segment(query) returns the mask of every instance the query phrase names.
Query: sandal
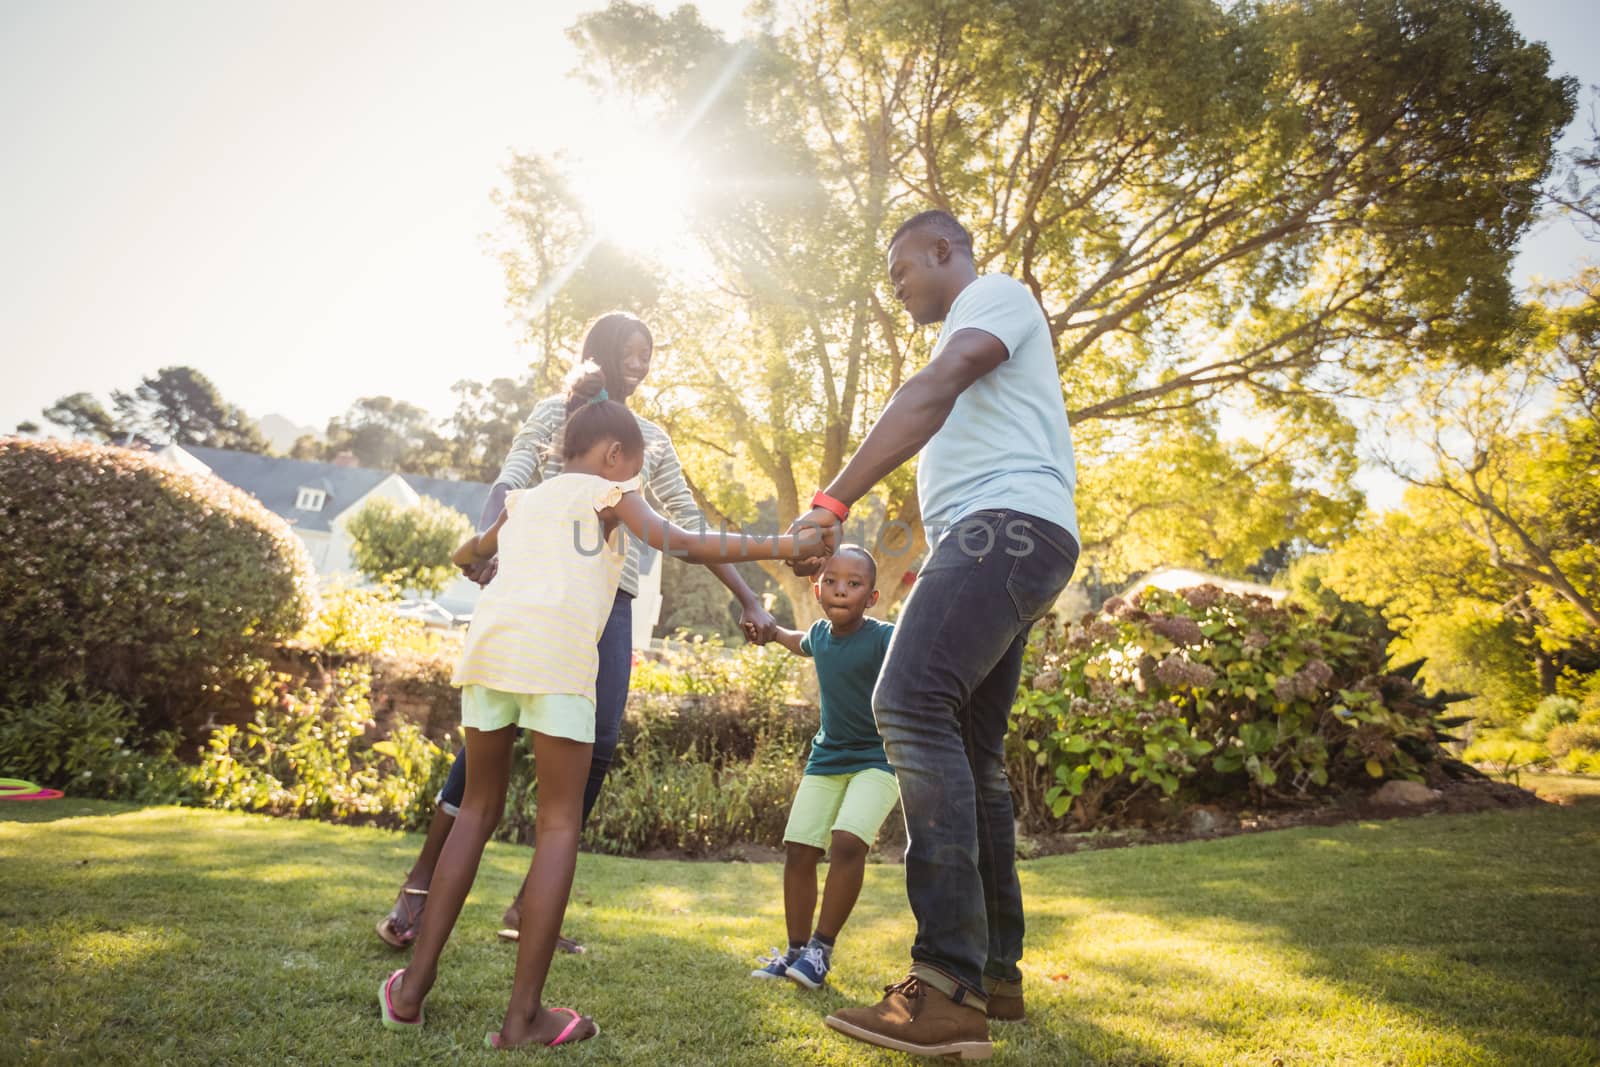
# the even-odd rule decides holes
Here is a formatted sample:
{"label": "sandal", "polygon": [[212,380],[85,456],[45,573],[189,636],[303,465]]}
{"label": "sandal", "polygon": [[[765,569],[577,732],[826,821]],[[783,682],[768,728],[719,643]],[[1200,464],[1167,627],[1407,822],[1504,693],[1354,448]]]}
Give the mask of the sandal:
{"label": "sandal", "polygon": [[397,951],[408,948],[416,938],[420,921],[425,907],[428,890],[403,887],[393,908],[376,926],[377,936]]}
{"label": "sandal", "polygon": [[387,1029],[401,1032],[414,1031],[422,1027],[424,1022],[424,1011],[419,1007],[417,1016],[413,1019],[406,1019],[395,1013],[392,1003],[392,986],[405,973],[403,968],[393,972],[380,987],[379,996],[380,1012],[383,1026]]}
{"label": "sandal", "polygon": [[[600,1035],[600,1026],[591,1019],[587,1020],[595,1027],[591,1033],[581,1038],[572,1038],[573,1034],[585,1017],[571,1008],[555,1008],[551,1011],[566,1013],[571,1017],[565,1028],[554,1038],[544,1043],[545,1047],[554,1048],[564,1044],[592,1039]],[[499,1051],[502,1047],[500,1032],[492,1031],[485,1035],[484,1048]]]}
{"label": "sandal", "polygon": [[[571,954],[585,954],[587,950],[586,946],[580,942],[562,935],[558,935],[554,947],[556,952]],[[502,940],[515,943],[519,941],[520,933],[518,929],[513,927],[508,927],[498,930],[496,936]]]}

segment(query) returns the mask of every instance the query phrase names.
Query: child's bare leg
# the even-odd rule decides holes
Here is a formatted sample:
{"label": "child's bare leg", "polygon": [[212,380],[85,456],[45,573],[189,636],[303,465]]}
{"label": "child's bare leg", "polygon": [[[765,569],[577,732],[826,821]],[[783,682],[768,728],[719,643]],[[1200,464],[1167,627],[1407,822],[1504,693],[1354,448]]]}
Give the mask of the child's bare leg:
{"label": "child's bare leg", "polygon": [[[848,831],[836,830],[832,832],[828,871],[816,928],[816,932],[831,941],[836,937],[850,914],[862,888],[869,845]],[[801,938],[811,936],[808,930]],[[791,921],[791,940],[794,935]]]}
{"label": "child's bare leg", "polygon": [[411,962],[391,995],[395,1011],[404,1018],[415,1017],[437,975],[437,963],[475,878],[484,848],[499,822],[508,786],[516,731],[510,726],[492,732],[466,728],[469,771],[462,804],[444,845],[432,877],[429,902],[422,919]]}
{"label": "child's bare leg", "polygon": [[520,925],[520,917],[521,907],[528,891],[528,887],[531,876],[531,866],[530,872],[523,882],[502,916],[502,925],[511,929],[518,929]]}
{"label": "child's bare leg", "polygon": [[404,883],[406,887],[426,890],[430,888],[433,874],[456,817],[437,807],[428,828],[422,850]]}
{"label": "child's bare leg", "polygon": [[784,895],[787,932],[790,945],[803,945],[811,937],[811,925],[817,902],[817,865],[823,854],[822,849],[787,841],[784,874]]}
{"label": "child's bare leg", "polygon": [[[532,733],[537,779],[536,849],[524,887],[515,975],[511,998],[500,1034],[501,1048],[552,1040],[571,1022],[569,1015],[552,1013],[542,1007],[542,994],[573,881],[582,823],[582,801],[590,760],[592,745],[536,732]],[[581,1038],[592,1032],[593,1022],[584,1022],[572,1037]]]}

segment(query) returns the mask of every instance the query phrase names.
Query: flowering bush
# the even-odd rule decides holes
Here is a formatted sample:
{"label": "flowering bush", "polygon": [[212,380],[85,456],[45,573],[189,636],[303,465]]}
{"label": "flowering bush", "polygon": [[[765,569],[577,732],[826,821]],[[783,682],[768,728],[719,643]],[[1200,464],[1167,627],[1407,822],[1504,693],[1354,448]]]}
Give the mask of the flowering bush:
{"label": "flowering bush", "polygon": [[193,725],[220,691],[238,688],[274,644],[299,630],[309,610],[312,571],[304,549],[285,523],[250,496],[218,480],[171,468],[145,453],[85,443],[0,439],[0,631],[7,636],[0,681],[39,693],[54,680],[91,676],[95,687],[139,707],[147,726]]}
{"label": "flowering bush", "polygon": [[1151,588],[1127,601],[1116,598],[1065,630],[1051,621],[1036,628],[1025,663],[1024,685],[1014,706],[1010,762],[1020,813],[1042,823],[1073,813],[1081,824],[1094,823],[1110,805],[1155,792],[1170,798],[1181,790],[1212,795],[1245,789],[1259,799],[1269,795],[1301,795],[1343,784],[1393,777],[1421,778],[1422,766],[1438,757],[1436,727],[1462,721],[1435,719],[1448,698],[1425,698],[1407,673],[1384,673],[1382,647],[1370,637],[1347,633],[1296,608],[1278,608],[1263,598],[1235,596],[1209,585],[1175,594]]}

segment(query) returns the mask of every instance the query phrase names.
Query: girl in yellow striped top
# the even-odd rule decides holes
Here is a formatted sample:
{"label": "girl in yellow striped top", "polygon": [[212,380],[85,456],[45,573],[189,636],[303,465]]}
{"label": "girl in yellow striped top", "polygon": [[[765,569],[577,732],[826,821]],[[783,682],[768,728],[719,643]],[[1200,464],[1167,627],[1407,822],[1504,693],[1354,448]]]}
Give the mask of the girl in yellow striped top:
{"label": "girl in yellow striped top", "polygon": [[391,973],[379,991],[384,1026],[401,1030],[422,1026],[424,1000],[436,977],[438,959],[474,879],[483,850],[501,815],[510,774],[515,725],[531,730],[538,787],[535,851],[527,885],[512,995],[502,1026],[484,1039],[490,1047],[505,1048],[537,1043],[553,1046],[594,1037],[599,1026],[569,1008],[544,1009],[540,997],[572,885],[581,826],[582,802],[594,736],[597,643],[621,578],[625,556],[622,525],[656,549],[699,562],[813,558],[832,552],[831,536],[814,529],[766,538],[686,531],[658,515],[637,492],[645,446],[637,420],[623,405],[607,399],[601,374],[592,372],[579,379],[570,392],[563,440],[564,472],[530,489],[511,492],[497,523],[458,548],[453,560],[463,568],[499,555],[499,573],[480,599],[453,682],[461,688],[467,755],[466,795],[436,868],[410,966]]}

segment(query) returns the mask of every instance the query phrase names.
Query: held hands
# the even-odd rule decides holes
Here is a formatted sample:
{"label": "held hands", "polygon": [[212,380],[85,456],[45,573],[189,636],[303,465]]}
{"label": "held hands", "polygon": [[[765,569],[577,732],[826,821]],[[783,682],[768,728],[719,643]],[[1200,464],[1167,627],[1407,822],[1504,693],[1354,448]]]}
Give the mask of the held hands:
{"label": "held hands", "polygon": [[777,622],[767,609],[759,602],[754,602],[743,607],[739,625],[742,632],[748,642],[757,645],[764,645],[773,639],[777,631]]}
{"label": "held hands", "polygon": [[461,565],[460,569],[465,577],[482,587],[486,586],[494,577],[497,573],[498,565],[498,555],[485,561],[469,563]]}
{"label": "held hands", "polygon": [[811,577],[819,571],[823,563],[837,548],[842,530],[842,523],[834,513],[824,508],[816,507],[790,524],[789,532],[795,535],[800,558],[785,562],[797,577]]}

